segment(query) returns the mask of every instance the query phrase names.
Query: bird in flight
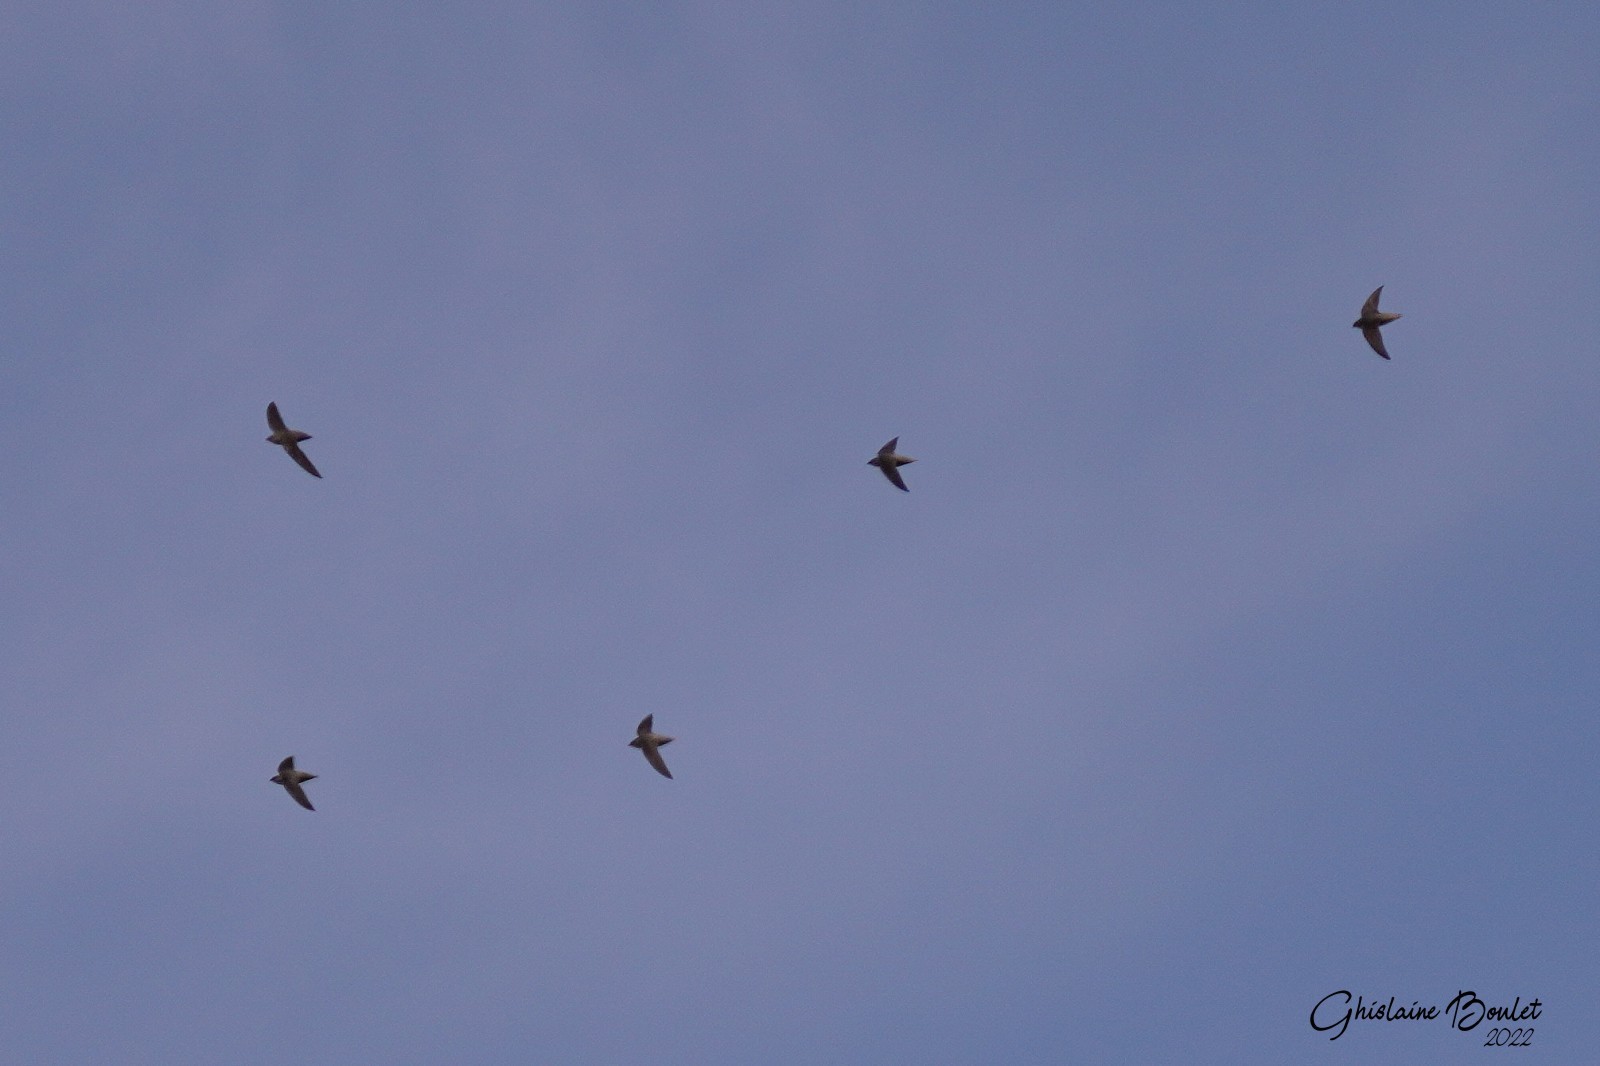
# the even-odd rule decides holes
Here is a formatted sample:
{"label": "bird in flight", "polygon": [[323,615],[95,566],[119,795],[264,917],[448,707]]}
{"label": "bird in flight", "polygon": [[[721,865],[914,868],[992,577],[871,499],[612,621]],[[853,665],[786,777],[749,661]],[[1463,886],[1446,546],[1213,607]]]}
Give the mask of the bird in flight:
{"label": "bird in flight", "polygon": [[301,467],[315,477],[322,477],[311,461],[303,452],[299,446],[300,442],[311,439],[311,435],[288,427],[279,412],[276,404],[272,401],[267,408],[267,419],[272,432],[266,439],[267,442],[281,446],[290,457]]}
{"label": "bird in flight", "polygon": [[280,784],[297,803],[308,810],[315,810],[301,786],[304,782],[314,779],[318,776],[294,768],[294,756],[289,756],[280,763],[278,774],[270,779],[272,783]]}
{"label": "bird in flight", "polygon": [[1383,312],[1378,310],[1378,305],[1383,286],[1380,285],[1369,297],[1362,307],[1360,316],[1353,324],[1353,328],[1359,328],[1367,342],[1377,354],[1386,360],[1391,359],[1385,347],[1380,331],[1381,327],[1402,317],[1399,313]]}
{"label": "bird in flight", "polygon": [[640,749],[651,766],[664,777],[671,779],[672,775],[668,769],[659,751],[660,746],[672,742],[675,738],[653,732],[653,714],[646,716],[638,725],[636,738],[629,742],[629,746]]}
{"label": "bird in flight", "polygon": [[896,453],[898,436],[887,442],[867,464],[878,467],[889,481],[902,491],[909,491],[899,472],[898,467],[915,462],[914,458]]}

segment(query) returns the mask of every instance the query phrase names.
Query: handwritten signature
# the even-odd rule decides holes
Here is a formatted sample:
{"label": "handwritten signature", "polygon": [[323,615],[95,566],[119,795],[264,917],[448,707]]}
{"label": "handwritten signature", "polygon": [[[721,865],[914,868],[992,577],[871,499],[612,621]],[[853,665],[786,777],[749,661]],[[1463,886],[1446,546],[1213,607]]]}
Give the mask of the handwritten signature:
{"label": "handwritten signature", "polygon": [[1318,1033],[1332,1030],[1331,1041],[1344,1035],[1352,1021],[1430,1021],[1446,1017],[1451,1028],[1463,1032],[1470,1031],[1484,1021],[1495,1023],[1516,1023],[1539,1018],[1542,1004],[1537,997],[1524,1005],[1518,995],[1509,1006],[1491,1006],[1470,990],[1459,991],[1442,1010],[1436,1005],[1423,1006],[1419,1000],[1413,1000],[1409,1006],[1397,1005],[1397,997],[1392,996],[1386,1001],[1367,1001],[1361,996],[1352,997],[1350,990],[1338,990],[1325,996],[1311,1009],[1310,1024]]}

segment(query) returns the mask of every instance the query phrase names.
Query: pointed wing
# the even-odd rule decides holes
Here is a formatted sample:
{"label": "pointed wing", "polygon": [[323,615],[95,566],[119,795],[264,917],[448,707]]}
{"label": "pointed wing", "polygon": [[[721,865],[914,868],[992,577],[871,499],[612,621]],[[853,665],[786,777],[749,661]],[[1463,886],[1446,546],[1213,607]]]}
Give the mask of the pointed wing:
{"label": "pointed wing", "polygon": [[283,786],[293,799],[305,809],[315,811],[300,784],[289,780],[284,780]]}
{"label": "pointed wing", "polygon": [[283,774],[287,771],[292,771],[294,768],[294,757],[291,756],[284,759],[280,764],[278,769],[280,774]]}
{"label": "pointed wing", "polygon": [[1374,315],[1377,310],[1383,286],[1380,285],[1369,297],[1363,305],[1361,313],[1361,318],[1368,318]]}
{"label": "pointed wing", "polygon": [[653,743],[646,743],[640,746],[648,762],[657,772],[668,779],[672,779],[672,775],[668,769],[662,757],[657,744]]}
{"label": "pointed wing", "polygon": [[1376,325],[1362,328],[1362,335],[1375,352],[1386,360],[1391,359],[1385,348],[1380,330]]}
{"label": "pointed wing", "polygon": [[898,436],[889,441],[879,449],[878,456],[885,456],[893,454],[897,448],[898,440]]}
{"label": "pointed wing", "polygon": [[637,735],[642,736],[653,730],[653,713],[644,717],[639,724],[636,731]]}
{"label": "pointed wing", "polygon": [[902,491],[909,491],[903,480],[896,464],[891,460],[886,460],[878,466],[888,480]]}
{"label": "pointed wing", "polygon": [[286,431],[287,427],[275,403],[276,402],[270,402],[266,413],[269,426],[275,433],[280,433]]}
{"label": "pointed wing", "polygon": [[313,464],[296,443],[291,442],[281,445],[284,449],[299,466],[315,477],[321,478],[322,476]]}

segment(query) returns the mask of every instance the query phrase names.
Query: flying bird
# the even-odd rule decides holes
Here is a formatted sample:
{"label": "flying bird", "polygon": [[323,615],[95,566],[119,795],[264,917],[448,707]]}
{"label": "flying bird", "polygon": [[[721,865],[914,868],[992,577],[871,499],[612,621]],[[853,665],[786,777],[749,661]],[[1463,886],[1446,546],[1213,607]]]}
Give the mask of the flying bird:
{"label": "flying bird", "polygon": [[294,766],[294,756],[289,756],[280,763],[278,774],[270,779],[272,783],[280,784],[297,803],[308,810],[314,810],[302,787],[302,783],[316,778],[317,775],[296,770]]}
{"label": "flying bird", "polygon": [[886,443],[868,464],[879,468],[887,479],[895,486],[903,491],[909,492],[897,468],[915,462],[915,458],[895,453],[899,437],[895,437]]}
{"label": "flying bird", "polygon": [[1391,359],[1385,348],[1380,331],[1381,327],[1402,317],[1399,313],[1383,312],[1378,310],[1378,305],[1383,286],[1380,285],[1369,297],[1362,307],[1360,316],[1353,324],[1353,328],[1361,329],[1363,337],[1375,352],[1386,360]]}
{"label": "flying bird", "polygon": [[287,427],[274,401],[267,408],[267,418],[272,434],[266,438],[267,442],[281,446],[290,457],[301,467],[315,477],[322,477],[311,461],[303,452],[299,446],[299,442],[311,439],[311,435]]}
{"label": "flying bird", "polygon": [[660,746],[672,742],[675,738],[653,732],[653,714],[646,716],[638,725],[636,738],[629,742],[629,746],[641,749],[649,764],[664,777],[671,779],[672,775],[668,769],[659,751]]}

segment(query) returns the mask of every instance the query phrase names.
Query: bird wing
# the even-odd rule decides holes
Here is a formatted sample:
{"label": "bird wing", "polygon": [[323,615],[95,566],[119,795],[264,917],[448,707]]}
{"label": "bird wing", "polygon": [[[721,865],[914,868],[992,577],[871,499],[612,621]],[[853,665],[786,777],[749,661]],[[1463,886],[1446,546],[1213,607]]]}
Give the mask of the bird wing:
{"label": "bird wing", "polygon": [[307,810],[315,810],[299,783],[289,780],[285,780],[282,785],[295,801]]}
{"label": "bird wing", "polygon": [[878,456],[883,456],[892,455],[897,447],[898,441],[898,436],[889,441],[879,449]]}
{"label": "bird wing", "polygon": [[294,770],[294,757],[291,756],[284,759],[280,764],[278,769],[280,774]]}
{"label": "bird wing", "polygon": [[1362,328],[1362,335],[1375,352],[1386,360],[1391,359],[1385,348],[1380,329],[1374,325]]}
{"label": "bird wing", "polygon": [[672,775],[665,764],[657,744],[652,742],[647,742],[640,746],[647,760],[656,771],[668,779],[672,779]]}
{"label": "bird wing", "polygon": [[286,431],[287,427],[275,403],[276,402],[270,402],[266,413],[269,426],[275,433],[280,433]]}
{"label": "bird wing", "polygon": [[879,468],[890,482],[902,491],[909,491],[903,480],[896,463],[891,460],[887,460],[879,464]]}
{"label": "bird wing", "polygon": [[644,717],[639,724],[636,731],[637,735],[642,736],[653,730],[653,713]]}
{"label": "bird wing", "polygon": [[1374,315],[1377,310],[1383,286],[1380,285],[1369,297],[1363,305],[1361,315],[1362,318],[1368,318]]}
{"label": "bird wing", "polygon": [[320,478],[322,477],[311,461],[296,443],[291,442],[281,445],[284,449],[297,464],[313,476]]}

